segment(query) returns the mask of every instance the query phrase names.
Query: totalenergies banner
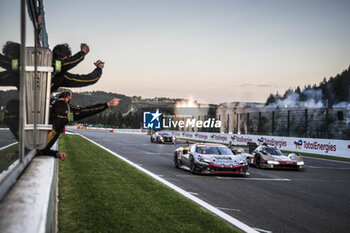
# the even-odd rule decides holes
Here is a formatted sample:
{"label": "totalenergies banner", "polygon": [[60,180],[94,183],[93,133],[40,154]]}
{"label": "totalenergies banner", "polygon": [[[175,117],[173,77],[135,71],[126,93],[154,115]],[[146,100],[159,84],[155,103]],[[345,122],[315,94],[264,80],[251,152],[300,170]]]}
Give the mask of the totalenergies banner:
{"label": "totalenergies banner", "polygon": [[104,128],[88,126],[79,125],[76,125],[72,126],[66,126],[67,129],[79,129],[96,130],[104,130],[108,131],[112,133],[116,133],[133,134],[147,134],[147,130],[143,129],[122,129],[108,128]]}
{"label": "totalenergies banner", "polygon": [[303,152],[308,153],[335,156],[339,157],[350,158],[350,140],[335,140],[327,139],[305,138],[290,137],[268,136],[247,135],[237,134],[206,133],[194,132],[181,132],[177,131],[172,134],[179,138],[180,138],[204,141],[211,142],[224,143],[228,143],[230,142],[234,145],[247,145],[248,142],[254,142],[258,144],[266,143],[269,145],[275,146],[283,150],[298,152]]}
{"label": "totalenergies banner", "polygon": [[114,129],[114,131],[112,132],[117,133],[133,134],[146,134],[147,132],[147,130],[135,129]]}

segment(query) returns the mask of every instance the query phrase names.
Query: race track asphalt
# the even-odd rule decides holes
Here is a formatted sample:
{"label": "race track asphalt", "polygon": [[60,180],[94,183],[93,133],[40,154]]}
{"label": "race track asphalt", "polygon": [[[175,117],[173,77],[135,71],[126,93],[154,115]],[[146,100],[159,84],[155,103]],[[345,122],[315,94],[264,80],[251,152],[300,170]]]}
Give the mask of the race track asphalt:
{"label": "race track asphalt", "polygon": [[154,144],[150,142],[150,137],[145,135],[117,134],[104,131],[76,130],[76,131],[118,154],[158,175],[203,200],[252,227],[264,232],[349,232],[350,224],[350,163],[310,158],[304,158],[306,167],[305,171],[275,170],[263,170],[255,168],[249,168],[250,176],[246,177],[193,175],[188,171],[175,168],[173,164],[173,150],[182,145],[160,144]]}
{"label": "race track asphalt", "polygon": [[12,133],[7,129],[0,129],[0,148],[8,145],[12,143],[16,142],[16,140]]}

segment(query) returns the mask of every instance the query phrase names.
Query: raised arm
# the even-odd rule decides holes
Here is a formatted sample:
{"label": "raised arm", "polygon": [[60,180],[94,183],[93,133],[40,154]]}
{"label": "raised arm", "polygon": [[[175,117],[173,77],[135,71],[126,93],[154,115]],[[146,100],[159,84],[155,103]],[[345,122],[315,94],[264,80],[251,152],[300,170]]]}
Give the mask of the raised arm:
{"label": "raised arm", "polygon": [[68,73],[70,72],[62,73],[61,73],[55,76],[52,80],[52,84],[51,91],[55,91],[56,90],[60,87],[82,87],[91,85],[97,82],[100,78],[102,74],[103,63],[102,61],[98,61],[95,63],[96,67],[94,71],[88,74],[83,75]]}

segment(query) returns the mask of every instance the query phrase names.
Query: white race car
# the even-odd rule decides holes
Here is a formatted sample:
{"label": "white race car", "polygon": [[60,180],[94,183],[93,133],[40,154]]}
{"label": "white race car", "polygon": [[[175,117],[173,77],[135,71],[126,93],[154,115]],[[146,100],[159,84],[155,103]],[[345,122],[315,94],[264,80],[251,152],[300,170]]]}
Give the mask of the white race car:
{"label": "white race car", "polygon": [[304,164],[303,157],[297,154],[293,153],[287,154],[283,154],[277,147],[264,144],[259,146],[255,143],[249,143],[249,155],[247,152],[247,160],[250,165],[255,166],[259,168],[289,168],[297,170],[304,168]]}
{"label": "white race car", "polygon": [[174,152],[174,164],[176,168],[181,168],[189,170],[193,173],[208,174],[235,174],[244,176],[248,175],[248,165],[246,160],[246,156],[240,154],[234,155],[230,149],[225,146],[220,144],[204,143],[196,143],[187,147],[183,147],[177,148]]}

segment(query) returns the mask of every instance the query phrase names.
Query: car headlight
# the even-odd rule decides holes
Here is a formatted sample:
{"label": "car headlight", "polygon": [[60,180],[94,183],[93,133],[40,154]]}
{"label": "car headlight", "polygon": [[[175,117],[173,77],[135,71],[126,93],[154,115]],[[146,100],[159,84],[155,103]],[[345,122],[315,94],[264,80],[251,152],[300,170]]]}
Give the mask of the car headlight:
{"label": "car headlight", "polygon": [[277,161],[267,161],[268,164],[273,164],[278,165],[280,163]]}
{"label": "car headlight", "polygon": [[207,159],[203,158],[199,156],[198,159],[200,162],[210,163],[211,161]]}
{"label": "car headlight", "polygon": [[247,163],[247,161],[246,160],[242,160],[241,159],[240,164],[246,165]]}
{"label": "car headlight", "polygon": [[304,165],[304,162],[302,160],[301,162],[297,162],[297,165]]}

